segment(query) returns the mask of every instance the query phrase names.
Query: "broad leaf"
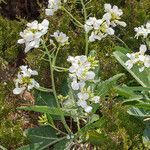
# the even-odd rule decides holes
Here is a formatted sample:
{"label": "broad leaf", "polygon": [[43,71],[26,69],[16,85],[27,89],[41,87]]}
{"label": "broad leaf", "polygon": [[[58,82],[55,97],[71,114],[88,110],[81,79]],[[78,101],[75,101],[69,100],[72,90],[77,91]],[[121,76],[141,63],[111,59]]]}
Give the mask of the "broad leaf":
{"label": "broad leaf", "polygon": [[82,134],[85,132],[92,130],[101,128],[105,123],[105,121],[103,117],[102,117],[96,121],[92,123],[88,124],[82,128],[80,129],[82,130],[78,131],[79,134],[83,133]]}
{"label": "broad leaf", "polygon": [[106,96],[108,93],[114,86],[119,78],[120,78],[125,74],[120,73],[122,74],[118,74],[114,76],[111,78],[109,78],[109,79],[99,83],[96,88],[96,94],[100,96]]}
{"label": "broad leaf", "polygon": [[150,123],[146,123],[146,127],[143,134],[143,142],[146,148],[150,149]]}
{"label": "broad leaf", "polygon": [[56,106],[56,101],[53,95],[49,93],[41,91],[36,90],[34,96],[35,94],[35,105],[44,106],[56,107],[57,105]]}
{"label": "broad leaf", "polygon": [[36,106],[27,106],[19,107],[16,109],[22,110],[33,111],[43,113],[49,114],[53,115],[60,116],[63,114],[64,115],[69,115],[66,113],[64,114],[63,110],[58,108],[45,106],[38,106],[34,105]]}
{"label": "broad leaf", "polygon": [[135,92],[131,89],[127,88],[127,86],[118,86],[114,87],[114,88],[119,95],[124,97],[127,98],[135,98],[140,99],[143,97],[140,95],[135,94]]}
{"label": "broad leaf", "polygon": [[142,109],[150,111],[150,103],[139,103],[135,105],[135,107],[142,108]]}
{"label": "broad leaf", "polygon": [[125,64],[125,63],[128,59],[126,55],[118,51],[117,51],[113,53],[114,55],[114,56],[123,67],[136,79],[138,83],[142,85],[144,87],[150,87],[149,73],[148,75],[146,71],[144,71],[140,73],[139,71],[139,67],[135,65],[132,69],[128,69]]}
{"label": "broad leaf", "polygon": [[72,145],[72,141],[67,139],[65,139],[55,144],[53,150],[69,150],[71,145]]}
{"label": "broad leaf", "polygon": [[107,139],[105,135],[103,134],[99,134],[98,132],[94,131],[90,131],[87,133],[88,139],[86,140],[92,144],[97,145],[104,144],[105,141],[106,143],[106,139]]}
{"label": "broad leaf", "polygon": [[56,131],[52,128],[49,126],[42,126],[40,127],[35,128],[31,128],[27,130],[26,129],[26,134],[31,143],[31,144],[24,146],[18,149],[19,150],[42,150],[49,147],[51,144],[52,143],[58,140],[57,136],[56,135]]}
{"label": "broad leaf", "polygon": [[128,49],[120,46],[116,46],[115,45],[114,50],[117,51],[121,52],[125,54],[130,52],[132,51]]}
{"label": "broad leaf", "polygon": [[143,109],[135,108],[137,107],[133,107],[131,108],[127,111],[129,114],[134,116],[143,118],[150,117],[150,111],[147,111]]}

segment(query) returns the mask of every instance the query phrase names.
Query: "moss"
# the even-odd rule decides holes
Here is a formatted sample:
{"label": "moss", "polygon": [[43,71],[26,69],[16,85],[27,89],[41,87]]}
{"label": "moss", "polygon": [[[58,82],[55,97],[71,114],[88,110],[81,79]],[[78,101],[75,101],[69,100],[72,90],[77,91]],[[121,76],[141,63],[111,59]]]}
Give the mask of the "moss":
{"label": "moss", "polygon": [[12,94],[13,85],[12,82],[12,77],[10,80],[9,72],[7,72],[8,63],[5,61],[3,61],[3,63],[0,67],[0,73],[1,71],[0,79],[1,77],[0,84],[0,144],[8,149],[15,149],[25,143],[26,143],[26,139],[23,134],[23,126],[24,122],[17,112],[16,111],[16,104],[17,100]]}
{"label": "moss", "polygon": [[17,46],[17,41],[19,38],[19,34],[21,30],[22,26],[23,23],[21,23],[18,21],[11,21],[2,17],[0,17],[0,56],[4,59],[10,63],[15,62],[16,62],[17,57],[19,52],[21,49],[21,48]]}
{"label": "moss", "polygon": [[135,117],[131,116],[128,113],[127,115],[127,111],[125,107],[123,107],[118,103],[119,104],[114,104],[112,108],[110,109],[106,108],[102,110],[102,111],[104,115],[103,117],[105,118],[106,122],[102,129],[101,129],[107,136],[109,140],[108,140],[107,144],[99,146],[101,147],[99,148],[106,149],[111,150],[111,149],[115,150],[128,149],[134,150],[135,149],[143,150],[144,148],[144,147],[142,143],[142,136],[144,128],[145,127],[141,120],[140,120]]}

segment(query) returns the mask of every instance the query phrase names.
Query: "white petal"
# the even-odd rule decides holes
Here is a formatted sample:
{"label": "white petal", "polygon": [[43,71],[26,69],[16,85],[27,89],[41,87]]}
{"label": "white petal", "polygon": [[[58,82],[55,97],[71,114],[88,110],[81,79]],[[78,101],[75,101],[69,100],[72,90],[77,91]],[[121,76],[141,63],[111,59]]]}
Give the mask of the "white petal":
{"label": "white petal", "polygon": [[16,87],[13,91],[13,93],[17,95],[22,93],[25,89],[26,88],[20,88]]}
{"label": "white petal", "polygon": [[16,42],[20,44],[26,43],[25,42],[25,40],[24,39],[20,39]]}
{"label": "white petal", "polygon": [[73,81],[71,84],[72,89],[75,90],[79,90],[79,83],[78,85],[77,81]]}
{"label": "white petal", "polygon": [[53,16],[54,15],[54,11],[51,9],[45,9],[45,14],[48,16]]}
{"label": "white petal", "polygon": [[85,109],[85,112],[90,113],[92,111],[92,107],[90,106],[86,106],[88,107],[85,107],[84,111]]}
{"label": "white petal", "polygon": [[143,54],[147,51],[147,49],[146,45],[143,45],[143,43],[140,47],[140,53]]}

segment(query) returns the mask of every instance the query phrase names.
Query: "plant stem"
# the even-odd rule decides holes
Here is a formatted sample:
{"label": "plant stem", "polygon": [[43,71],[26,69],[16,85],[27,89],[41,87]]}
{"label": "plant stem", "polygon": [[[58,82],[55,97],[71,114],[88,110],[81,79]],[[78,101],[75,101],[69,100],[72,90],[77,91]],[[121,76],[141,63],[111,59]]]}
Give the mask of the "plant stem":
{"label": "plant stem", "polygon": [[[56,99],[56,101],[58,108],[61,108],[59,103],[59,99],[58,101],[55,85],[54,78],[54,67],[53,69],[51,58],[49,58],[50,64],[51,80],[52,80],[52,87],[55,99]],[[63,117],[63,113],[61,116],[61,120],[64,126],[68,133],[72,132],[70,130],[70,129],[67,124],[64,116]],[[55,64],[54,63],[54,65],[55,65]]]}
{"label": "plant stem", "polygon": [[64,135],[68,135],[66,133],[62,131],[50,124],[47,124],[57,131]]}
{"label": "plant stem", "polygon": [[[85,50],[85,55],[88,55],[88,45],[89,43],[88,38],[88,34],[89,33],[85,32],[85,45],[86,43]],[[87,14],[85,6],[83,0],[81,0],[82,8],[83,8],[84,18],[85,23],[87,19]]]}
{"label": "plant stem", "polygon": [[77,122],[78,132],[80,129],[80,124],[78,116],[77,118]]}
{"label": "plant stem", "polygon": [[114,36],[115,38],[122,43],[123,43],[124,47],[125,46],[128,50],[129,48],[125,42],[117,36],[115,34]]}
{"label": "plant stem", "polygon": [[53,62],[53,66],[55,66],[57,57],[61,46],[59,45],[56,51],[56,52]]}
{"label": "plant stem", "polygon": [[65,139],[66,139],[66,136],[65,136],[61,138],[59,138],[56,140],[50,143],[43,147],[41,147],[43,148],[38,150],[44,150],[42,149],[47,148]]}
{"label": "plant stem", "polygon": [[62,10],[64,10],[76,23],[81,27],[83,27],[83,24],[74,17],[66,8],[62,6],[62,8],[61,6]]}
{"label": "plant stem", "polygon": [[[49,53],[48,48],[46,46],[44,41],[43,40],[43,45],[47,53],[49,59],[50,71],[52,84],[52,88],[53,92],[57,105],[58,108],[61,108],[59,103],[59,99],[58,101],[56,90],[54,78],[54,71],[53,64],[55,67],[55,61],[57,60],[54,60],[58,57],[56,55],[55,57],[53,56],[54,61],[52,63],[52,58],[50,54]],[[71,133],[71,131],[66,122],[64,115],[62,113],[61,118],[61,120],[65,128],[68,133]],[[59,46],[57,50],[58,52],[59,50]]]}

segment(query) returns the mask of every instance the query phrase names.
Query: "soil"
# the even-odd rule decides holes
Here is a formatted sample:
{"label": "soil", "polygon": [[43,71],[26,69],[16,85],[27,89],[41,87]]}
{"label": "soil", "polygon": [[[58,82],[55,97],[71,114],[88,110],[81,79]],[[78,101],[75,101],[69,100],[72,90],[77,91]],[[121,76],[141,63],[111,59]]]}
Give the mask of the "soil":
{"label": "soil", "polygon": [[29,20],[31,20],[36,19],[39,15],[39,4],[46,5],[47,1],[45,0],[4,0],[4,3],[3,1],[1,2],[0,0],[0,15],[1,15],[12,20],[14,19],[18,19],[16,18],[19,17]]}

